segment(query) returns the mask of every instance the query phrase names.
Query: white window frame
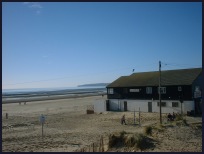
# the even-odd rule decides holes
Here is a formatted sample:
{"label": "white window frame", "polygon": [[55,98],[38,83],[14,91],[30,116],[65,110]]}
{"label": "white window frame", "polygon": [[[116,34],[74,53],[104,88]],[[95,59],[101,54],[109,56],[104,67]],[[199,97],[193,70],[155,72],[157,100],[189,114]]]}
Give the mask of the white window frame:
{"label": "white window frame", "polygon": [[112,88],[108,88],[108,94],[114,94],[114,89]]}
{"label": "white window frame", "polygon": [[152,94],[152,87],[146,87],[146,93],[148,94]]}
{"label": "white window frame", "polygon": [[[160,87],[161,91],[161,94],[166,94],[166,87]],[[159,93],[159,86],[158,88],[158,95]]]}

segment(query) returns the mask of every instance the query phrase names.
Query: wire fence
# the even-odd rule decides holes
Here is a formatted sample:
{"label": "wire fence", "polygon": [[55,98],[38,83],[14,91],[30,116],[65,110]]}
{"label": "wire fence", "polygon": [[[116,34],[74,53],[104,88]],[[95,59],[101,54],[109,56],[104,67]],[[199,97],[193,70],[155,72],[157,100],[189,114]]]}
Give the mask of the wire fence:
{"label": "wire fence", "polygon": [[87,108],[87,114],[93,114],[94,112],[94,105],[88,105]]}
{"label": "wire fence", "polygon": [[92,143],[89,145],[79,149],[78,149],[73,152],[106,152],[108,150],[109,146],[109,137],[107,136],[100,136],[98,141],[97,139],[97,141]]}
{"label": "wire fence", "polygon": [[[126,115],[126,123],[130,125],[137,125],[142,126],[155,123],[160,123],[160,113],[152,112],[148,112],[130,111],[128,112],[124,112],[122,113]],[[162,122],[163,123],[167,123],[168,121],[167,114],[161,114]]]}

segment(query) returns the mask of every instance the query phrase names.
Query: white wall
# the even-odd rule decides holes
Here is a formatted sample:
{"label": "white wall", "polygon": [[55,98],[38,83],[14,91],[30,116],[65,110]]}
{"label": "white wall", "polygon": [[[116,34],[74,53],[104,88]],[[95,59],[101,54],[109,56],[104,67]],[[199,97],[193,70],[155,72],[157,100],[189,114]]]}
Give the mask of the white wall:
{"label": "white wall", "polygon": [[[134,111],[135,108],[135,111],[139,111],[139,107],[141,112],[148,112],[148,102],[152,102],[152,112],[160,112],[160,109],[158,105],[157,107],[157,102],[159,102],[159,100],[128,100],[122,99],[124,100],[113,99],[111,99],[109,100],[110,104],[110,110],[115,111],[119,110],[120,111],[124,111],[124,101],[127,101],[127,110],[130,111]],[[166,102],[166,107],[162,107],[162,113],[173,113],[173,112],[177,113],[181,113],[181,103],[179,101],[171,100],[162,100],[162,102]],[[192,101],[184,101],[182,104],[183,113],[185,114],[188,112],[186,111],[194,110],[194,102]],[[172,107],[172,102],[178,102],[178,107]]]}
{"label": "white wall", "polygon": [[96,100],[98,101],[94,102],[94,112],[98,113],[103,112],[107,111],[106,110],[106,101],[104,100]]}
{"label": "white wall", "polygon": [[143,100],[130,100],[128,101],[127,102],[127,107],[128,111],[135,111],[133,110],[138,111],[139,111],[139,107],[140,109],[140,111],[147,112],[148,112],[148,102],[149,102],[151,101]]}

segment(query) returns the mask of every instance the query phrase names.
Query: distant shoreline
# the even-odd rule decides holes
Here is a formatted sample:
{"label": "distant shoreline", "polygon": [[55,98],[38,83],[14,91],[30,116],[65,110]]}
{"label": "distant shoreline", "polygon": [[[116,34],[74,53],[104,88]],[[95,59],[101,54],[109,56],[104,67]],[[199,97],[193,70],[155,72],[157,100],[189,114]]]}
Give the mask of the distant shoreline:
{"label": "distant shoreline", "polygon": [[94,87],[92,88],[97,87],[105,87],[109,84],[111,83],[96,83],[94,84],[88,84],[78,85],[78,87]]}

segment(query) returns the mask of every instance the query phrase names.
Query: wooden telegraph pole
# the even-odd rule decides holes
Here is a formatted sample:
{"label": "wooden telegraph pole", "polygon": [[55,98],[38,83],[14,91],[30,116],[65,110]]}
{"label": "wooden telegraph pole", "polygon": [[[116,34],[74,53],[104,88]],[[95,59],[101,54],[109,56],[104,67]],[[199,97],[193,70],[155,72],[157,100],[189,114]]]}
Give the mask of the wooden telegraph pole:
{"label": "wooden telegraph pole", "polygon": [[136,125],[135,114],[135,108],[134,111],[134,127]]}
{"label": "wooden telegraph pole", "polygon": [[141,126],[141,122],[140,115],[140,107],[139,109],[139,126]]}
{"label": "wooden telegraph pole", "polygon": [[161,61],[159,61],[159,98],[160,112],[160,124],[162,124],[162,120],[161,109]]}

